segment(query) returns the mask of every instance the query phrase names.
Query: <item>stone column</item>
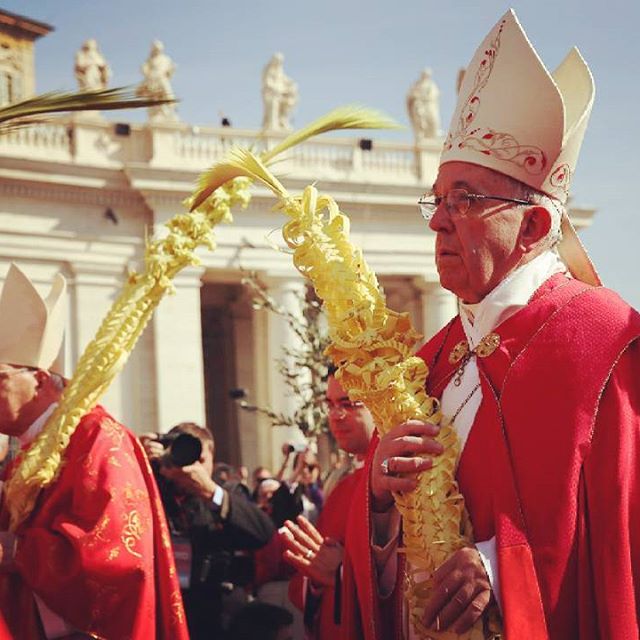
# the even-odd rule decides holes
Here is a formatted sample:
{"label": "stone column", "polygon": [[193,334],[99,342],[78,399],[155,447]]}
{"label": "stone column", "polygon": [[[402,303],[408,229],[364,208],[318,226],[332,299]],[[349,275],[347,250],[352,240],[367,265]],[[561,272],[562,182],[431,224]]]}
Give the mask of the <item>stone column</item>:
{"label": "stone column", "polygon": [[[285,348],[295,348],[299,343],[299,339],[287,324],[286,320],[277,314],[269,312],[267,324],[267,344],[265,364],[265,380],[267,391],[267,402],[275,411],[290,415],[294,412],[297,405],[297,399],[291,393],[277,369],[277,360],[285,356]],[[269,277],[267,281],[270,295],[274,298],[277,303],[294,315],[300,315],[299,296],[305,293],[305,283],[302,277],[292,277]],[[299,429],[287,427],[272,428],[271,435],[271,463],[275,472],[279,468],[282,458],[281,448],[283,443],[288,441],[303,442],[303,437]]]}
{"label": "stone column", "polygon": [[202,269],[190,268],[185,270],[174,279],[175,295],[166,296],[162,301],[153,318],[153,333],[157,406],[157,424],[160,431],[166,431],[179,422],[192,421],[204,426],[206,421],[203,375],[203,364],[200,292]]}
{"label": "stone column", "polygon": [[[74,371],[78,360],[88,344],[94,337],[102,321],[122,288],[126,272],[121,264],[77,263],[71,265],[72,277],[69,282],[70,321],[65,341],[65,349],[70,361],[64,364],[68,374]],[[143,360],[140,349],[144,350],[145,341],[144,337],[130,356],[124,368],[113,382],[103,397],[99,401],[115,418],[133,430],[139,432],[155,428],[153,409],[145,413],[140,401],[143,394],[141,386],[144,382],[144,372],[140,372],[140,364]]]}
{"label": "stone column", "polygon": [[425,339],[429,339],[443,327],[452,318],[457,314],[457,301],[454,295],[450,292],[442,288],[438,282],[427,282],[422,285],[423,292],[422,296],[423,306],[423,328]]}

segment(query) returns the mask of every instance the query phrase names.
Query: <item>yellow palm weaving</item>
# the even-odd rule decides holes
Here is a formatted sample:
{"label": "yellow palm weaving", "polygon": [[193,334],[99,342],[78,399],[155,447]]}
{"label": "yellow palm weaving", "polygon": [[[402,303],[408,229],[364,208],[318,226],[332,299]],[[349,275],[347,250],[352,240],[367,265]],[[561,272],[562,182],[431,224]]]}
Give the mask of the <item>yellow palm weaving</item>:
{"label": "yellow palm weaving", "polygon": [[[140,273],[131,273],[122,291],[102,322],[95,337],[86,347],[56,409],[35,441],[19,461],[5,486],[5,496],[11,519],[10,527],[14,531],[30,514],[40,491],[55,480],[64,461],[64,453],[76,427],[84,415],[92,409],[123,367],[141,334],[164,295],[173,290],[172,279],[185,267],[200,263],[195,251],[202,247],[213,250],[215,246],[214,227],[219,224],[232,222],[231,207],[246,206],[251,198],[248,189],[250,181],[231,167],[217,185],[204,193],[202,187],[198,187],[197,200],[191,199],[186,203],[193,211],[174,216],[165,226],[166,237],[147,242],[144,260],[144,270]],[[337,129],[362,128],[383,128],[394,126],[390,120],[373,111],[351,107],[345,107],[334,111],[287,138],[277,146],[261,155],[265,162],[272,161],[277,155],[314,135]],[[75,108],[66,95],[61,103],[57,98],[48,109]],[[107,98],[100,97],[99,106],[113,100],[112,92],[107,92]],[[36,113],[42,112],[45,108],[38,102]],[[83,98],[80,106],[87,108],[87,100]]]}
{"label": "yellow palm weaving", "polygon": [[[246,150],[235,149],[228,156],[227,161],[213,168],[207,175],[207,188],[213,188],[228,175],[242,175],[266,185],[280,199],[277,208],[290,218],[283,228],[283,238],[293,251],[293,261],[297,269],[311,281],[327,313],[331,344],[327,352],[340,367],[337,375],[352,400],[363,400],[373,415],[379,430],[384,433],[394,426],[410,419],[442,424],[438,439],[446,451],[435,460],[433,469],[422,474],[416,492],[394,496],[402,517],[405,548],[409,563],[407,594],[413,626],[420,637],[445,639],[462,637],[454,633],[427,631],[422,623],[424,607],[432,587],[431,575],[453,552],[470,543],[471,535],[462,497],[454,480],[459,444],[455,432],[447,420],[442,420],[438,402],[426,394],[424,385],[429,371],[423,360],[412,355],[416,344],[421,337],[412,327],[408,316],[388,309],[374,273],[367,265],[360,251],[349,242],[349,222],[331,197],[319,194],[314,186],[307,187],[301,197],[292,197],[259,157]],[[481,620],[464,638],[480,640],[486,638]]]}

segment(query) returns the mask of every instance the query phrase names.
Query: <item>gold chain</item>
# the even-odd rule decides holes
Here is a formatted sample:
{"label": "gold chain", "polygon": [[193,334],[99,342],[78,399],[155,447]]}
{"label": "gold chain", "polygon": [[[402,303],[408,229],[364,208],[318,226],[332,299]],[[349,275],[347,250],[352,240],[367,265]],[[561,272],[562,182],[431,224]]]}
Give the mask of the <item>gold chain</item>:
{"label": "gold chain", "polygon": [[462,410],[471,399],[476,392],[481,386],[480,382],[478,382],[467,396],[462,402],[457,409],[452,417],[450,421],[453,424],[458,416]]}

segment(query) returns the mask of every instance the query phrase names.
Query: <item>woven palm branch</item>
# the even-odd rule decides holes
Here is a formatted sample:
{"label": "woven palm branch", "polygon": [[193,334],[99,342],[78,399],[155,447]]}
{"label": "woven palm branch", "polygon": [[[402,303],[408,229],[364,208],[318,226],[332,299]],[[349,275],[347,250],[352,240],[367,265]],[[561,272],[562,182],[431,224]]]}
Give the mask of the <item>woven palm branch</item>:
{"label": "woven palm branch", "polygon": [[396,425],[415,419],[441,425],[437,438],[445,452],[436,458],[431,469],[421,474],[417,489],[413,492],[393,495],[403,521],[403,550],[408,559],[406,594],[411,620],[417,637],[437,640],[499,638],[499,625],[492,610],[487,620],[480,620],[465,634],[432,631],[424,627],[424,611],[432,590],[434,572],[452,553],[473,542],[470,522],[455,477],[460,442],[450,421],[442,416],[438,401],[428,396],[425,390],[428,368],[423,360],[413,355],[415,347],[421,337],[412,326],[408,314],[396,312],[388,308],[374,272],[368,266],[361,251],[349,241],[349,220],[339,210],[337,203],[329,196],[319,194],[314,186],[307,187],[301,196],[291,196],[262,159],[245,149],[234,149],[219,167],[209,172],[209,177],[230,175],[243,176],[259,181],[273,191],[279,202],[277,206],[289,219],[283,228],[283,239],[293,251],[293,264],[312,284],[326,312],[331,343],[326,352],[338,366],[337,377],[353,400],[361,400],[367,405],[380,432],[384,434]]}
{"label": "woven palm branch", "polygon": [[50,114],[67,112],[101,110],[118,110],[153,106],[173,102],[173,99],[156,99],[137,97],[132,89],[126,88],[113,88],[109,89],[90,90],[74,92],[49,92],[0,108],[0,133],[15,128],[45,121],[42,117]]}
{"label": "woven palm branch", "polygon": [[[11,529],[15,530],[32,511],[40,491],[56,479],[63,464],[65,450],[78,423],[97,403],[125,364],[138,339],[162,298],[173,290],[172,279],[185,267],[200,263],[195,251],[202,247],[215,250],[214,229],[219,223],[232,223],[231,207],[247,205],[250,199],[249,187],[252,180],[263,180],[265,168],[261,158],[253,157],[249,179],[228,164],[220,171],[207,172],[211,179],[203,184],[209,195],[202,196],[202,185],[185,203],[191,212],[177,214],[165,226],[166,236],[148,241],[141,273],[132,273],[119,296],[103,320],[94,339],[87,346],[78,363],[74,374],[63,392],[58,405],[40,434],[19,462],[5,485],[5,493],[11,521]],[[316,133],[354,126],[384,127],[391,122],[376,112],[354,108],[354,115],[349,118],[349,108],[339,110],[340,116],[333,121],[326,116],[303,130],[304,134],[294,135],[280,147],[285,150]],[[284,187],[278,182],[278,187],[284,194]]]}

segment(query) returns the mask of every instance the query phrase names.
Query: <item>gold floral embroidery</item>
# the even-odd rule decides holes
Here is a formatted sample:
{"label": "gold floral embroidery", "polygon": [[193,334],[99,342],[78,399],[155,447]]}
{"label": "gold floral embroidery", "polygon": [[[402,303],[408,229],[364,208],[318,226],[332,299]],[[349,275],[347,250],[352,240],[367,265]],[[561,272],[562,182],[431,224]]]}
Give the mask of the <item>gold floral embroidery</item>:
{"label": "gold floral embroidery", "polygon": [[87,537],[85,543],[86,547],[92,548],[99,544],[108,542],[108,538],[105,533],[110,522],[110,517],[105,512],[94,529]]}
{"label": "gold floral embroidery", "polygon": [[116,422],[106,417],[101,423],[101,428],[111,440],[113,445],[110,450],[113,451],[120,450],[125,434],[123,428]]}
{"label": "gold floral embroidery", "polygon": [[118,459],[114,456],[110,456],[108,459],[109,464],[116,467],[122,467],[122,465]]}
{"label": "gold floral embroidery", "polygon": [[127,482],[122,489],[122,498],[125,503],[129,505],[138,505],[141,503],[147,503],[148,499],[148,493],[142,489],[134,487],[131,482]]}
{"label": "gold floral embroidery", "polygon": [[120,556],[120,549],[117,547],[113,547],[109,552],[107,557],[108,561],[112,561]]}
{"label": "gold floral embroidery", "polygon": [[182,599],[181,594],[179,590],[174,590],[170,596],[171,600],[171,605],[174,617],[174,620],[177,620],[181,625],[184,621],[184,613]]}
{"label": "gold floral embroidery", "polygon": [[144,529],[140,515],[137,510],[133,510],[127,514],[122,514],[125,521],[121,536],[121,540],[126,550],[132,555],[141,559],[141,554],[135,550],[135,547],[141,539]]}

